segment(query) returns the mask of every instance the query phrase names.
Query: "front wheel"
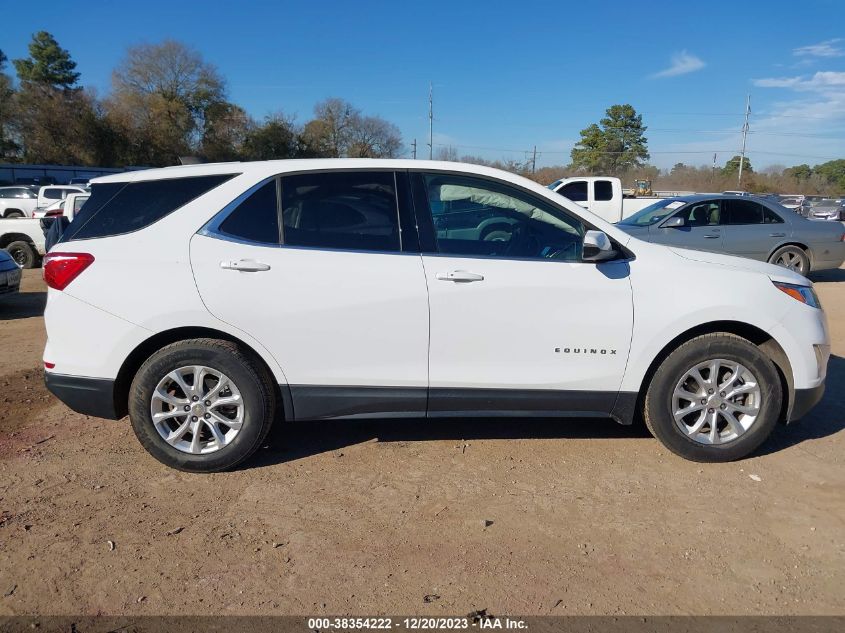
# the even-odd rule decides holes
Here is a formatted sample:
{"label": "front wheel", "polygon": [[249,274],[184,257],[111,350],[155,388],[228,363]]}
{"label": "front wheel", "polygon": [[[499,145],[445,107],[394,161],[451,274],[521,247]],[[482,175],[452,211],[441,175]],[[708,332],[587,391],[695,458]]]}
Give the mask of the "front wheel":
{"label": "front wheel", "polygon": [[193,339],[168,345],[147,359],[138,371],[130,388],[129,411],[132,427],[141,444],[159,461],[176,469],[193,472],[212,472],[230,469],[248,458],[260,447],[271,427],[275,412],[275,398],[271,380],[264,368],[259,366],[237,344],[215,339]]}
{"label": "front wheel", "polygon": [[684,458],[701,462],[724,462],[743,458],[753,451],[772,433],[780,414],[783,396],[780,379],[773,362],[748,340],[728,333],[715,333],[697,337],[680,346],[665,359],[656,371],[646,394],[643,413],[649,431],[671,451]]}

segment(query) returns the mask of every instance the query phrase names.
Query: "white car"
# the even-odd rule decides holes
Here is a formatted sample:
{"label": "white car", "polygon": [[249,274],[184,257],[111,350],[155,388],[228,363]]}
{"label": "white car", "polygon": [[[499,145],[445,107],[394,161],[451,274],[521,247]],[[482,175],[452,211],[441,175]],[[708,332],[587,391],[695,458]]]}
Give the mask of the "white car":
{"label": "white car", "polygon": [[73,193],[88,193],[84,187],[67,185],[48,185],[39,187],[37,201],[37,208],[45,208],[52,204],[56,201],[65,199],[68,194]]}
{"label": "white car", "polygon": [[46,217],[66,216],[68,220],[72,220],[75,214],[79,212],[85,202],[91,195],[87,191],[83,193],[76,192],[67,194],[66,198],[61,200],[57,200],[46,207],[37,209],[32,213],[32,217],[40,219]]}
{"label": "white car", "polygon": [[31,217],[33,212],[37,206],[37,193],[30,188],[25,186],[9,186],[7,187],[0,187],[0,217],[5,218],[16,218]]}
{"label": "white car", "polygon": [[610,417],[626,425],[642,414],[651,431],[674,453],[698,461],[723,461],[742,458],[761,444],[777,424],[802,417],[821,398],[831,346],[825,317],[809,280],[785,268],[745,259],[642,242],[538,184],[496,169],[455,163],[399,160],[342,159],[194,165],[111,175],[92,181],[92,197],[45,259],[47,344],[44,355],[47,388],[78,412],[117,420],[127,414],[142,445],[161,462],[188,471],[217,471],[235,466],[260,447],[273,421],[381,417],[517,416]]}

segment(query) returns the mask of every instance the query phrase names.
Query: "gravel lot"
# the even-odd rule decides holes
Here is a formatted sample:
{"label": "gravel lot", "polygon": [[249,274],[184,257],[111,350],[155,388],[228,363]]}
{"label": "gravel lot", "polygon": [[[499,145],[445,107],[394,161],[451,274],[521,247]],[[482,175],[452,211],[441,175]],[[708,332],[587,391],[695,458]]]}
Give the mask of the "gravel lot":
{"label": "gravel lot", "polygon": [[179,473],[163,467],[142,450],[127,423],[101,420],[73,413],[49,395],[42,383],[44,286],[39,271],[26,271],[21,295],[0,303],[0,614],[389,614],[462,615],[481,608],[495,614],[844,614],[845,603],[845,268],[816,275],[817,287],[832,326],[833,348],[826,398],[805,421],[779,430],[753,458],[732,464],[706,465],[686,462],[670,454],[640,429],[595,420],[387,421],[279,425],[257,457],[236,472],[203,476]]}

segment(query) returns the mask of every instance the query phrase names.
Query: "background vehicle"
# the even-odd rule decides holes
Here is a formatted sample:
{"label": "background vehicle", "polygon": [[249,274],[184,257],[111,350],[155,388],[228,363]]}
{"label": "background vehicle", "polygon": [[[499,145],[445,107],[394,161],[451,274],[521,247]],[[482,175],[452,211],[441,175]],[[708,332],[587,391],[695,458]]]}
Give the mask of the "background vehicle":
{"label": "background vehicle", "polygon": [[845,219],[842,215],[842,205],[837,200],[829,199],[813,199],[803,201],[798,210],[803,217],[813,220],[840,220]]}
{"label": "background vehicle", "polygon": [[19,290],[21,275],[20,267],[15,262],[9,253],[0,250],[0,299],[11,294],[17,293]]}
{"label": "background vehicle", "polygon": [[547,187],[609,222],[616,222],[659,200],[672,196],[679,195],[679,192],[654,192],[647,196],[635,195],[636,191],[650,191],[650,181],[637,181],[636,186],[631,195],[626,194],[618,177],[575,177],[558,180]]}
{"label": "background vehicle", "polygon": [[11,186],[9,187],[0,187],[0,216],[4,218],[10,218],[31,217],[32,213],[37,206],[37,194],[32,188],[25,186]]}
{"label": "background vehicle", "polygon": [[802,200],[803,202],[803,197],[780,197],[779,202],[782,206],[786,208],[797,212],[798,209],[801,205]]}
{"label": "background vehicle", "polygon": [[15,218],[0,221],[0,248],[8,252],[19,266],[23,268],[32,268],[38,266],[45,251],[45,244],[44,235],[41,229],[39,220],[28,218]]}
{"label": "background vehicle", "polygon": [[37,207],[42,208],[46,207],[58,200],[62,200],[70,193],[86,193],[86,189],[82,187],[78,186],[51,185],[42,187],[38,191]]}
{"label": "background vehicle", "polygon": [[810,222],[775,203],[754,197],[699,194],[661,201],[622,221],[616,226],[636,237],[652,242],[688,248],[720,252],[765,261],[790,268],[802,274],[815,270],[838,268],[845,260],[845,232],[840,224],[830,225]]}
{"label": "background vehicle", "polygon": [[[138,439],[159,461],[184,470],[211,471],[233,467],[260,447],[277,413],[290,421],[381,416],[440,417],[478,415],[608,416],[628,424],[639,409],[654,434],[678,455],[707,462],[740,458],[760,444],[779,420],[797,419],[821,397],[829,347],[825,319],[807,279],[791,271],[751,260],[665,247],[640,241],[534,182],[487,167],[443,162],[344,159],[201,165],[151,170],[97,179],[89,201],[45,260],[47,345],[44,354],[47,387],[76,411],[117,419],[128,413]],[[719,301],[709,292],[688,292],[674,310],[666,309],[666,289],[687,287],[692,279],[696,287],[717,289]]]}

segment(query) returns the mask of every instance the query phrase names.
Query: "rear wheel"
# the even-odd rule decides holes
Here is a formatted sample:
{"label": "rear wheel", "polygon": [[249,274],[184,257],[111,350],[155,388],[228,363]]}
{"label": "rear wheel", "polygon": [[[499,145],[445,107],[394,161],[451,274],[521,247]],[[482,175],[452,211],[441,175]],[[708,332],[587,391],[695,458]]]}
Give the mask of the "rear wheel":
{"label": "rear wheel", "polygon": [[729,333],[716,333],[698,337],[680,346],[665,359],[653,377],[645,398],[644,417],[649,430],[671,451],[687,459],[703,462],[722,462],[743,458],[757,448],[769,435],[776,425],[781,409],[783,394],[777,370],[771,360],[749,341]]}
{"label": "rear wheel", "polygon": [[33,268],[36,264],[38,260],[37,254],[33,246],[27,242],[22,240],[11,242],[5,249],[19,266],[26,269]]}
{"label": "rear wheel", "polygon": [[4,216],[6,218],[12,219],[15,218],[22,218],[26,216],[22,211],[15,209],[11,209],[6,212]]}
{"label": "rear wheel", "polygon": [[150,357],[137,372],[130,391],[129,410],[133,430],[142,444],[156,459],[173,468],[195,472],[213,472],[232,468],[250,456],[260,447],[271,427],[275,411],[275,398],[270,377],[234,343],[213,339],[194,339],[169,345]]}
{"label": "rear wheel", "polygon": [[790,245],[782,247],[774,252],[768,262],[790,269],[805,276],[809,271],[809,259],[805,251],[798,246]]}

